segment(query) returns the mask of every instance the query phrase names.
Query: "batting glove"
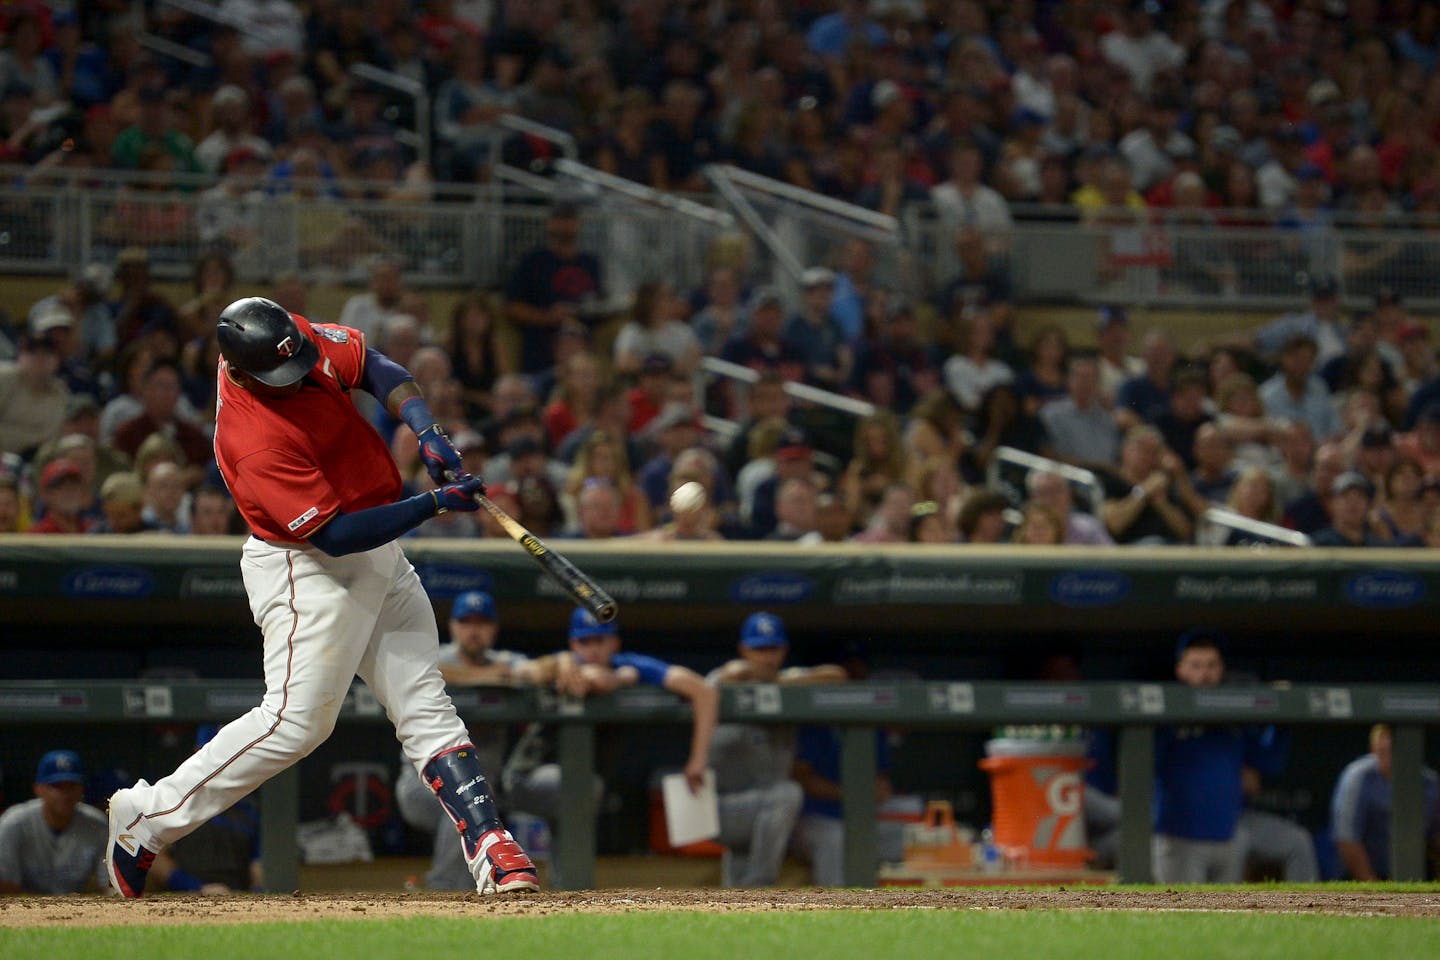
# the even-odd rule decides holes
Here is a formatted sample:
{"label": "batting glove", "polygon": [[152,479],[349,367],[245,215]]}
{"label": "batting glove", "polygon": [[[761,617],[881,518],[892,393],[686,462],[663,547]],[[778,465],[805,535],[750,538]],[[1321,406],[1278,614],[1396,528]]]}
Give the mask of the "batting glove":
{"label": "batting glove", "polygon": [[462,473],[462,461],[459,453],[437,423],[433,424],[418,435],[421,458],[431,478],[438,484],[444,483],[448,477]]}
{"label": "batting glove", "polygon": [[430,493],[434,499],[437,515],[453,510],[459,512],[474,512],[480,508],[476,496],[486,496],[486,486],[482,478],[466,474],[462,476],[454,482],[445,484]]}

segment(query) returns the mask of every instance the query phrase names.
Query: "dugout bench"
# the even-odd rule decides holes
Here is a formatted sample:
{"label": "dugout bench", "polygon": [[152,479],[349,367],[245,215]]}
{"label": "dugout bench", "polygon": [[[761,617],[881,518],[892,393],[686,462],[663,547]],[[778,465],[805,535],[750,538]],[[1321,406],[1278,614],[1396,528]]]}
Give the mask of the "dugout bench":
{"label": "dugout bench", "polygon": [[[722,689],[721,720],[763,724],[823,724],[843,727],[842,780],[846,829],[845,875],[850,886],[874,886],[876,879],[875,793],[876,729],[887,727],[971,730],[1016,724],[1057,724],[1118,727],[1119,796],[1123,810],[1148,812],[1122,818],[1118,867],[1122,882],[1151,880],[1150,816],[1153,791],[1153,729],[1156,725],[1238,723],[1297,725],[1366,725],[1383,721],[1393,726],[1392,879],[1410,881],[1424,879],[1425,856],[1422,772],[1426,727],[1440,723],[1440,685],[1343,685],[1187,687],[1175,684],[1111,683],[904,682],[813,686],[735,685]],[[593,775],[597,724],[688,723],[689,709],[679,698],[655,688],[630,688],[609,696],[576,701],[540,688],[493,686],[451,689],[460,715],[471,725],[539,720],[556,725],[563,787],[553,856],[568,889],[593,887],[595,854]],[[0,681],[0,723],[10,728],[36,724],[103,724],[229,721],[258,703],[264,687],[256,683],[231,681]],[[269,889],[293,890],[298,881],[299,770],[293,766],[261,787],[262,858]],[[355,684],[346,700],[338,722],[389,724],[384,712],[363,684]]]}

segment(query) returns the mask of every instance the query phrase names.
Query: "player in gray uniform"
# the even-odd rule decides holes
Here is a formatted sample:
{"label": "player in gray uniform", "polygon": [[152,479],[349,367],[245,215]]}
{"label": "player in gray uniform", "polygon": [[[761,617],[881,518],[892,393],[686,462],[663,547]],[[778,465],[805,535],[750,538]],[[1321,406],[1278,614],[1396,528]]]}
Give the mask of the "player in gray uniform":
{"label": "player in gray uniform", "polygon": [[93,890],[104,883],[102,862],[108,833],[107,817],[98,809],[82,802],[84,776],[79,756],[70,750],[51,750],[40,759],[34,784],[35,798],[8,808],[0,818],[0,894],[27,893],[42,894],[69,894]]}
{"label": "player in gray uniform", "polygon": [[[789,777],[795,755],[794,728],[780,725],[722,724],[717,728],[711,750],[711,765],[716,774],[720,827],[719,842],[727,847],[722,862],[722,885],[752,887],[773,885],[777,880],[803,800],[802,788]],[[712,671],[707,679],[714,683],[837,683],[846,681],[845,669],[835,665],[784,668],[789,643],[782,621],[771,613],[753,613],[742,625],[737,658]]]}
{"label": "player in gray uniform", "polygon": [[[525,667],[530,661],[517,652],[494,649],[499,626],[494,598],[484,591],[471,591],[458,596],[452,605],[449,622],[450,642],[439,648],[438,667],[447,687],[526,682]],[[410,773],[410,764],[402,755],[401,772],[397,777],[396,800],[403,819],[414,828],[434,835],[432,866],[425,878],[425,887],[434,890],[470,890],[475,885],[464,857],[463,847],[443,808],[436,804],[430,788]],[[495,790],[499,784],[499,773],[503,765],[507,738],[503,726],[492,726],[472,733],[477,760]]]}

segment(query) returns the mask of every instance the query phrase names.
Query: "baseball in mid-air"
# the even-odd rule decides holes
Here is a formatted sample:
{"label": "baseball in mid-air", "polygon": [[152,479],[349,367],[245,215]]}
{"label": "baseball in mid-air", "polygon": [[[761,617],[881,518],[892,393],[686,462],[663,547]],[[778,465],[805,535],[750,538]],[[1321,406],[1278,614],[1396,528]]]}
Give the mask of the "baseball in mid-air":
{"label": "baseball in mid-air", "polygon": [[694,481],[687,481],[675,489],[669,500],[670,506],[675,513],[685,513],[697,511],[705,506],[707,499],[705,488],[699,483]]}

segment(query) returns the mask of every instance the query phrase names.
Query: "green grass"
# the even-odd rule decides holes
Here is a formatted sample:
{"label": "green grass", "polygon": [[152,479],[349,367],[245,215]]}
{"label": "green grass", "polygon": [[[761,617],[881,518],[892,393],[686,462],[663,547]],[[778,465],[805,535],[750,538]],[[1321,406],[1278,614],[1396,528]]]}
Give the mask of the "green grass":
{"label": "green grass", "polygon": [[691,912],[378,921],[344,921],[224,926],[0,929],[0,955],[9,960],[72,958],[251,960],[387,960],[394,957],[409,960],[535,960],[554,956],[582,960],[642,960],[653,957],[686,960],[750,960],[754,958],[845,960],[856,957],[989,958],[996,960],[1076,960],[1080,958],[1188,960],[1375,958],[1414,960],[1440,956],[1440,921],[1295,915],[1029,911],[891,910],[706,914]]}

